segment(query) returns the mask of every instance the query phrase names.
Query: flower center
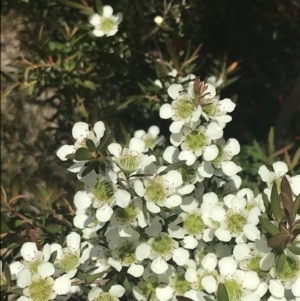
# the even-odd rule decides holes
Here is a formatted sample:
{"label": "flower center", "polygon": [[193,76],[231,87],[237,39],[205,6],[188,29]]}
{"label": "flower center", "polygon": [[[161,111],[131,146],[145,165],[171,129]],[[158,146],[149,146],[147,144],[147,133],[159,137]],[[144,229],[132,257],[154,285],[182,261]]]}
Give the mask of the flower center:
{"label": "flower center", "polygon": [[135,262],[135,247],[132,243],[128,243],[119,248],[119,256],[122,262],[123,266],[128,266]]}
{"label": "flower center", "polygon": [[143,139],[145,143],[145,149],[151,148],[154,144],[155,143],[155,139],[150,135],[145,135]]}
{"label": "flower center", "polygon": [[249,260],[248,267],[250,271],[253,271],[258,273],[261,272],[260,263],[261,258],[260,256],[256,256],[254,257],[253,257]]}
{"label": "flower center", "polygon": [[227,218],[228,228],[231,232],[235,234],[239,234],[243,232],[243,228],[245,224],[246,226],[247,220],[244,216],[243,216],[237,213],[235,214],[233,214]]}
{"label": "flower center", "polygon": [[190,290],[191,289],[191,285],[185,278],[184,274],[180,274],[182,275],[178,275],[175,279],[174,288],[175,292],[179,294],[184,295],[184,293]]}
{"label": "flower center", "polygon": [[114,28],[115,24],[114,20],[113,20],[109,18],[104,18],[104,19],[101,24],[102,25],[101,28],[103,31],[103,32],[108,33]]}
{"label": "flower center", "polygon": [[213,161],[213,163],[220,163],[224,161],[225,157],[226,153],[225,155],[224,147],[220,145],[217,145],[219,151],[218,155]]}
{"label": "flower center", "polygon": [[173,248],[173,242],[171,238],[167,236],[159,235],[161,236],[156,237],[152,243],[151,247],[154,253],[155,253],[158,255],[164,255],[172,252]]}
{"label": "flower center", "polygon": [[136,170],[140,164],[141,163],[141,159],[140,155],[136,154],[136,155],[132,152],[127,149],[124,149],[120,158],[120,166],[123,171],[130,173]]}
{"label": "flower center", "polygon": [[230,301],[239,301],[241,298],[243,294],[243,290],[241,284],[235,280],[231,279],[226,279],[224,282],[224,284],[227,290],[228,296]]}
{"label": "flower center", "polygon": [[137,213],[137,212],[136,208],[134,204],[130,204],[128,207],[124,208],[118,208],[116,211],[116,219],[120,221],[121,222],[125,223],[132,222],[136,219]]}
{"label": "flower center", "polygon": [[201,217],[198,215],[193,213],[188,215],[183,224],[183,228],[190,234],[193,235],[197,235],[202,233],[204,229],[204,224]]}
{"label": "flower center", "polygon": [[60,267],[64,272],[68,272],[75,269],[79,266],[79,259],[77,255],[73,253],[69,252],[66,252],[66,253],[63,257],[60,262]]}
{"label": "flower center", "polygon": [[34,282],[33,281],[29,287],[30,297],[33,301],[48,301],[50,298],[53,292],[53,288],[52,284],[51,284],[45,279],[40,278],[40,279]]}
{"label": "flower center", "polygon": [[114,197],[114,189],[112,183],[108,181],[104,180],[102,181],[100,181],[95,184],[94,187],[93,193],[96,198],[100,201],[104,203],[109,203],[111,202],[113,197]]}
{"label": "flower center", "polygon": [[193,181],[195,177],[196,173],[195,169],[191,166],[183,165],[177,170],[182,176],[183,182],[185,183],[189,183],[193,182]]}
{"label": "flower center", "polygon": [[297,277],[300,271],[300,263],[290,258],[287,258],[283,267],[279,274],[277,276],[278,279],[285,281],[297,279]]}
{"label": "flower center", "polygon": [[156,203],[163,203],[166,199],[168,195],[168,191],[166,187],[163,184],[160,178],[158,179],[157,177],[157,179],[152,181],[146,188],[144,197],[146,201],[148,201]]}
{"label": "flower center", "polygon": [[202,110],[209,116],[215,116],[217,112],[217,109],[215,105],[213,104],[205,104],[207,105],[202,105]]}
{"label": "flower center", "polygon": [[156,293],[155,289],[159,286],[159,283],[155,281],[154,282],[149,281],[145,282],[144,282],[142,286],[142,293],[147,299],[151,293],[151,297],[150,300],[157,300],[156,297]]}
{"label": "flower center", "polygon": [[191,99],[183,99],[178,101],[177,108],[176,107],[177,114],[179,118],[184,120],[192,116],[193,112],[195,108],[195,106]]}
{"label": "flower center", "polygon": [[202,133],[200,133],[196,130],[192,130],[187,136],[186,134],[185,140],[186,144],[190,150],[194,151],[201,150],[205,147],[206,143],[206,138],[204,134]]}
{"label": "flower center", "polygon": [[44,261],[40,258],[37,259],[33,261],[28,261],[24,260],[23,263],[32,273],[33,274],[38,273],[38,266]]}
{"label": "flower center", "polygon": [[119,301],[119,298],[112,296],[110,293],[106,292],[105,293],[101,293],[101,295],[95,299],[93,300],[96,301]]}

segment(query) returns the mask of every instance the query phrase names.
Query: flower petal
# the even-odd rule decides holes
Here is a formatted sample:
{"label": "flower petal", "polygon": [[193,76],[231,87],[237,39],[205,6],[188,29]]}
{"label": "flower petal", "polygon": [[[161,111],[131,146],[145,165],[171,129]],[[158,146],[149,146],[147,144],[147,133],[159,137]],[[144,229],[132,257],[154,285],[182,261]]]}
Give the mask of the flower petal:
{"label": "flower petal", "polygon": [[127,191],[122,189],[118,189],[118,190],[115,194],[116,200],[116,204],[122,208],[124,208],[128,206],[131,200],[131,196],[129,192]]}
{"label": "flower petal", "polygon": [[20,271],[17,276],[17,286],[24,288],[30,285],[31,283],[31,279],[32,275],[29,269],[24,269]]}
{"label": "flower petal", "polygon": [[97,219],[101,222],[107,222],[111,217],[113,213],[113,209],[108,205],[107,204],[97,209],[96,214]]}
{"label": "flower petal", "polygon": [[45,262],[41,264],[38,267],[38,272],[41,276],[42,278],[46,278],[53,275],[55,271],[55,269],[52,263],[48,262]]}
{"label": "flower petal", "polygon": [[75,152],[75,148],[74,145],[64,145],[58,149],[57,153],[56,153],[60,160],[64,161],[69,160],[66,157],[66,156]]}
{"label": "flower petal", "polygon": [[173,99],[175,99],[179,97],[179,92],[184,90],[183,86],[179,84],[173,84],[168,88],[167,92],[168,91],[169,96]]}
{"label": "flower petal", "polygon": [[20,251],[21,255],[25,260],[30,261],[34,260],[36,257],[38,253],[38,249],[37,248],[36,243],[32,242],[27,242],[25,243],[24,243]]}
{"label": "flower petal", "polygon": [[105,5],[104,7],[103,5],[103,10],[102,15],[103,17],[110,18],[113,14],[113,10],[111,6]]}
{"label": "flower petal", "polygon": [[127,273],[128,273],[135,277],[141,277],[144,272],[144,267],[141,265],[137,264],[133,264],[128,268]]}
{"label": "flower petal", "polygon": [[181,121],[173,121],[170,126],[169,129],[171,133],[179,133],[182,128],[184,124],[184,121],[180,120]]}
{"label": "flower petal", "polygon": [[66,238],[67,241],[67,245],[70,250],[75,251],[80,249],[80,244],[81,238],[79,234],[75,232],[71,232],[73,233],[68,234]]}
{"label": "flower petal", "polygon": [[151,263],[151,270],[156,274],[162,274],[167,271],[168,267],[168,265],[166,261],[160,257],[156,257]]}
{"label": "flower petal", "polygon": [[120,297],[119,298],[123,296],[125,292],[125,288],[123,286],[119,285],[113,285],[109,290],[110,294],[116,297]]}
{"label": "flower petal", "polygon": [[177,159],[179,155],[179,151],[177,147],[172,146],[168,146],[165,150],[163,154],[163,159],[169,163],[171,164]]}
{"label": "flower petal", "polygon": [[116,157],[118,158],[120,155],[122,151],[122,148],[120,144],[116,143],[110,143],[112,144],[108,145],[108,148],[107,148],[110,153],[111,154]]}
{"label": "flower petal", "polygon": [[70,291],[71,287],[71,281],[69,277],[65,275],[62,276],[56,279],[53,287],[54,291],[59,295],[64,295],[68,293]]}
{"label": "flower petal", "polygon": [[151,251],[151,247],[146,243],[141,243],[136,249],[135,253],[136,257],[139,261],[143,261],[144,259],[148,258],[148,255],[149,257]]}
{"label": "flower petal", "polygon": [[172,257],[176,264],[179,264],[177,265],[182,266],[186,264],[189,259],[189,251],[183,248],[179,247],[179,248],[173,250],[173,257]]}
{"label": "flower petal", "polygon": [[206,146],[203,152],[203,159],[206,161],[212,161],[218,156],[219,152],[219,150],[217,146],[213,144],[212,145]]}
{"label": "flower petal", "polygon": [[94,127],[94,131],[98,140],[99,142],[100,140],[104,135],[105,130],[105,126],[103,122],[101,121],[99,121],[95,123]]}
{"label": "flower petal", "polygon": [[172,117],[173,113],[172,106],[169,104],[164,104],[160,107],[160,111],[159,112],[160,118],[164,119],[168,119]]}
{"label": "flower petal", "polygon": [[88,135],[89,133],[89,127],[87,123],[83,122],[76,122],[72,129],[72,135],[76,140],[80,140],[81,141],[85,139]]}
{"label": "flower petal", "polygon": [[89,23],[93,25],[94,26],[98,26],[101,22],[101,16],[98,14],[95,14],[91,15],[89,19]]}
{"label": "flower petal", "polygon": [[85,190],[81,190],[77,192],[74,197],[74,203],[77,209],[85,209],[89,207],[92,203],[91,197],[89,196]]}

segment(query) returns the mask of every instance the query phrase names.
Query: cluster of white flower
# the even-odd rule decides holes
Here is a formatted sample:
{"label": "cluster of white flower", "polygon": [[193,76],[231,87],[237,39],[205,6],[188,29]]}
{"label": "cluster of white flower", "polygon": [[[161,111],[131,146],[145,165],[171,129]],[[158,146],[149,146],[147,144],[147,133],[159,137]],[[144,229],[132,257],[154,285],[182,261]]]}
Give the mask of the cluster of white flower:
{"label": "cluster of white flower", "polygon": [[[110,273],[120,273],[126,276],[132,289],[131,297],[139,301],[177,301],[176,296],[181,295],[196,301],[205,301],[205,295],[215,301],[219,282],[223,283],[227,290],[230,301],[255,301],[264,300],[273,301],[300,300],[300,256],[292,253],[289,249],[285,249],[286,259],[281,270],[276,269],[277,253],[267,245],[267,236],[260,224],[260,217],[267,213],[262,194],[255,195],[251,189],[240,189],[241,180],[237,173],[242,169],[231,160],[240,150],[240,145],[234,137],[226,141],[223,137],[223,129],[232,118],[227,114],[234,110],[235,104],[229,99],[217,100],[214,86],[195,79],[186,90],[179,84],[169,85],[168,92],[172,102],[161,105],[160,116],[164,119],[172,119],[170,141],[172,145],[165,148],[160,157],[148,152],[162,142],[158,127],[152,125],[147,133],[142,130],[136,131],[128,146],[112,143],[93,158],[105,162],[98,169],[85,172],[90,159],[77,160],[70,170],[76,173],[85,186],[75,194],[74,203],[76,210],[74,225],[82,231],[83,243],[77,233],[68,234],[66,248],[58,244],[45,245],[42,251],[38,251],[34,243],[25,243],[20,251],[24,260],[11,264],[11,271],[25,295],[18,300],[46,301],[52,300],[58,295],[67,295],[80,289],[78,271],[90,272],[97,281],[103,280]],[[76,123],[73,128],[74,145],[64,145],[56,153],[63,161],[83,148],[88,149],[91,141],[97,149],[106,131],[105,124],[99,120],[92,130],[83,122]],[[88,295],[88,300],[102,300],[117,301],[126,291],[117,281],[124,279],[120,276],[114,285],[106,290],[96,284],[91,284],[92,289]],[[270,189],[275,182],[277,188],[287,171],[285,163],[277,161],[274,165],[274,172],[269,172],[265,166],[260,168],[259,173]],[[289,178],[294,201],[299,194],[299,175]],[[299,247],[300,241],[299,236],[292,241],[295,248]],[[48,262],[53,252],[58,252],[54,261]],[[275,229],[280,228],[277,222],[272,222]],[[269,200],[272,192],[265,190]],[[295,219],[299,222],[300,218],[297,214]]]}

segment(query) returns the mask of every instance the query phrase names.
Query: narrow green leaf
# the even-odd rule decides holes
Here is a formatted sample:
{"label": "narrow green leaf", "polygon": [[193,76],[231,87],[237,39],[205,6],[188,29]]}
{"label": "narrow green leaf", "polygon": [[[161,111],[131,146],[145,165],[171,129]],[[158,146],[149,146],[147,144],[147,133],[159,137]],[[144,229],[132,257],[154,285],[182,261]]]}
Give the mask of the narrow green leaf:
{"label": "narrow green leaf", "polygon": [[183,296],[176,296],[177,300],[180,301],[193,301],[193,300],[187,297]]}
{"label": "narrow green leaf", "polygon": [[106,129],[105,133],[101,140],[100,144],[98,146],[96,151],[98,152],[102,152],[109,143],[111,141],[112,137],[112,131],[110,129]]}
{"label": "narrow green leaf", "polygon": [[276,270],[279,274],[284,266],[286,259],[286,255],[283,253],[281,253],[278,257],[276,261]]}
{"label": "narrow green leaf", "polygon": [[278,248],[282,246],[290,237],[290,234],[286,233],[279,233],[269,239],[268,239],[267,243],[270,248]]}
{"label": "narrow green leaf", "polygon": [[293,196],[290,184],[285,176],[283,176],[281,183],[281,188],[282,202],[285,209],[289,215],[290,216],[292,215],[293,207]]}
{"label": "narrow green leaf", "polygon": [[75,153],[75,160],[82,161],[93,159],[94,157],[92,153],[89,149],[83,147],[78,149],[77,149]]}
{"label": "narrow green leaf", "polygon": [[106,273],[108,272],[106,271],[102,272],[94,274],[93,274],[86,276],[86,282],[87,284],[91,283],[101,277]]}
{"label": "narrow green leaf", "polygon": [[95,91],[96,90],[96,86],[95,85],[92,81],[88,80],[85,80],[83,83],[85,87],[89,88],[90,89]]}
{"label": "narrow green leaf", "polygon": [[161,172],[160,171],[159,175],[164,175],[168,173],[168,172],[172,170],[176,170],[182,166],[185,165],[186,161],[187,160],[182,160],[178,161],[170,165],[165,169]]}
{"label": "narrow green leaf", "polygon": [[261,223],[263,227],[269,234],[273,235],[273,236],[278,234],[281,233],[279,229],[268,220],[260,216],[259,218]]}
{"label": "narrow green leaf", "polygon": [[277,222],[281,222],[282,218],[282,216],[280,206],[280,200],[277,189],[276,183],[273,183],[271,193],[271,208],[274,215],[275,219]]}
{"label": "narrow green leaf", "polygon": [[170,216],[165,220],[165,224],[167,225],[171,223],[177,219],[178,215],[179,214],[175,214]]}
{"label": "narrow green leaf", "polygon": [[57,255],[57,251],[55,251],[52,253],[51,254],[49,261],[49,262],[53,264],[55,262]]}
{"label": "narrow green leaf", "polygon": [[86,145],[88,149],[92,152],[95,152],[96,151],[96,147],[93,141],[94,140],[88,139],[86,141]]}
{"label": "narrow green leaf", "polygon": [[38,188],[36,184],[34,184],[31,180],[27,180],[26,183],[27,185],[30,190],[41,203],[46,205],[46,199]]}
{"label": "narrow green leaf", "polygon": [[6,281],[7,286],[10,287],[11,285],[11,274],[9,264],[6,262],[4,265],[4,273]]}
{"label": "narrow green leaf", "polygon": [[96,12],[100,15],[104,14],[103,13],[103,5],[101,1],[102,0],[95,0],[94,3],[94,7]]}
{"label": "narrow green leaf", "polygon": [[268,141],[268,146],[269,156],[273,154],[275,150],[274,141],[274,127],[271,127],[269,132]]}
{"label": "narrow green leaf", "polygon": [[95,162],[89,162],[89,163],[83,171],[82,174],[83,177],[89,173],[93,170],[97,169],[98,165],[99,167],[99,162],[97,161],[93,161]]}
{"label": "narrow green leaf", "polygon": [[66,0],[60,0],[58,1],[65,5],[70,7],[79,9],[84,10],[85,10],[88,8],[83,5],[72,1]]}
{"label": "narrow green leaf", "polygon": [[112,285],[116,284],[117,278],[118,275],[114,275],[109,281],[109,282],[106,283],[103,288],[103,291],[108,291],[111,287]]}
{"label": "narrow green leaf", "polygon": [[218,299],[216,300],[221,301],[229,301],[229,299],[226,287],[223,283],[219,283],[218,288]]}
{"label": "narrow green leaf", "polygon": [[300,248],[296,246],[291,246],[287,248],[293,253],[297,255],[300,255]]}
{"label": "narrow green leaf", "polygon": [[144,216],[147,221],[148,218],[148,211],[146,206],[146,202],[144,202],[143,205],[142,209],[143,211]]}
{"label": "narrow green leaf", "polygon": [[204,296],[204,299],[207,301],[214,301],[214,300],[206,296]]}
{"label": "narrow green leaf", "polygon": [[132,288],[130,283],[128,279],[127,278],[126,276],[125,279],[123,283],[124,288],[125,288],[128,293],[132,291]]}
{"label": "narrow green leaf", "polygon": [[180,69],[180,65],[178,53],[176,52],[175,48],[170,39],[166,37],[165,39],[165,43],[167,47],[168,51],[173,63],[176,70],[178,70]]}
{"label": "narrow green leaf", "polygon": [[19,194],[20,188],[21,179],[19,174],[15,176],[11,181],[11,191],[12,197],[17,196]]}
{"label": "narrow green leaf", "polygon": [[147,301],[150,301],[151,300],[152,292],[153,291],[151,291],[147,298]]}
{"label": "narrow green leaf", "polygon": [[12,292],[12,293],[20,296],[25,295],[23,293],[23,289],[21,288],[15,288],[17,289],[13,289]]}
{"label": "narrow green leaf", "polygon": [[270,206],[270,202],[267,196],[264,192],[262,192],[262,196],[264,205],[266,210],[266,212],[268,212],[267,208]]}
{"label": "narrow green leaf", "polygon": [[287,194],[284,192],[282,192],[281,195],[283,206],[285,210],[287,217],[290,218],[292,214],[293,208],[293,200],[289,198]]}
{"label": "narrow green leaf", "polygon": [[300,208],[300,193],[294,201],[293,204],[292,213],[291,215],[293,219],[297,216],[296,215]]}

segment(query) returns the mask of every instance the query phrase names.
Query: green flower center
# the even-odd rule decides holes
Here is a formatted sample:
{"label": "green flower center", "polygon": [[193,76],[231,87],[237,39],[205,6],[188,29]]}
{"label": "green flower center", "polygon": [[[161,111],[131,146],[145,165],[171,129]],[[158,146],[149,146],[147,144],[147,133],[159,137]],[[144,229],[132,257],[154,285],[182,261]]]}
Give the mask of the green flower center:
{"label": "green flower center", "polygon": [[151,293],[151,299],[149,300],[156,300],[156,294],[155,290],[159,285],[159,283],[158,282],[154,282],[148,281],[143,283],[142,291],[143,297],[144,295],[147,299]]}
{"label": "green flower center", "polygon": [[93,300],[96,301],[119,301],[119,298],[112,296],[110,293],[106,292],[105,293],[101,293],[101,295],[95,299]]}
{"label": "green flower center", "polygon": [[73,253],[66,253],[63,257],[60,262],[60,267],[63,271],[67,273],[68,272],[77,268],[79,265],[80,264],[79,259],[77,255]]}
{"label": "green flower center", "polygon": [[93,194],[98,200],[104,203],[109,203],[111,202],[113,197],[114,197],[114,189],[112,183],[108,181],[104,180],[104,181],[97,182],[94,186]]}
{"label": "green flower center", "polygon": [[195,169],[191,166],[183,165],[177,170],[182,176],[182,178],[184,183],[189,183],[193,182],[193,181],[195,177],[196,173]]}
{"label": "green flower center", "polygon": [[183,224],[183,228],[190,234],[193,235],[197,235],[202,233],[204,229],[204,224],[202,219],[199,215],[195,214],[189,214],[185,220]]}
{"label": "green flower center", "polygon": [[286,260],[284,265],[279,274],[278,272],[277,278],[281,280],[286,281],[297,279],[297,277],[300,271],[300,263],[288,257]]}
{"label": "green flower center", "polygon": [[185,295],[183,294],[191,289],[191,285],[185,278],[184,274],[180,274],[182,275],[178,275],[175,279],[174,288],[175,292],[181,295]]}
{"label": "green flower center", "polygon": [[145,143],[145,149],[151,148],[154,144],[155,143],[155,139],[153,139],[150,135],[149,137],[145,136],[147,137],[143,139]]}
{"label": "green flower center", "polygon": [[133,153],[126,149],[124,149],[122,154],[120,158],[120,166],[123,171],[127,173],[130,173],[134,171],[139,167],[141,160],[140,156],[138,155],[134,155]]}
{"label": "green flower center", "polygon": [[124,266],[127,266],[135,262],[135,247],[132,243],[128,243],[119,248],[119,256]]}
{"label": "green flower center", "polygon": [[102,22],[101,25],[102,25],[101,27],[103,31],[103,32],[108,33],[113,29],[115,25],[115,21],[109,18],[105,18]]}
{"label": "green flower center", "polygon": [[45,279],[40,278],[40,279],[36,281],[31,283],[29,287],[30,297],[33,301],[48,301],[51,296],[53,292],[53,286]]}
{"label": "green flower center", "polygon": [[38,266],[44,261],[40,258],[37,259],[33,261],[24,261],[23,263],[32,273],[33,274],[38,273]]}
{"label": "green flower center", "polygon": [[260,256],[256,256],[254,257],[253,257],[249,260],[248,267],[250,271],[253,271],[258,273],[261,272],[260,263],[261,258]]}
{"label": "green flower center", "polygon": [[201,150],[205,147],[206,143],[206,138],[204,134],[203,133],[199,133],[197,130],[193,130],[188,134],[186,135],[185,140],[186,144],[190,150],[195,151]]}
{"label": "green flower center", "polygon": [[166,187],[159,181],[157,180],[153,180],[146,188],[144,197],[146,201],[150,201],[156,203],[161,203],[165,201],[168,195],[168,191]]}
{"label": "green flower center", "polygon": [[192,116],[193,112],[195,108],[195,106],[193,102],[189,99],[184,99],[180,101],[179,102],[177,108],[177,114],[179,118],[184,120]]}
{"label": "green flower center", "polygon": [[235,234],[239,234],[243,232],[243,228],[245,224],[246,226],[247,220],[243,215],[237,213],[236,214],[232,214],[232,215],[228,217],[227,221],[228,225],[228,229],[233,233]]}
{"label": "green flower center", "polygon": [[241,298],[243,294],[243,292],[242,285],[238,282],[236,280],[230,279],[228,279],[224,281],[224,284],[227,290],[228,296],[230,301],[239,301]]}
{"label": "green flower center", "polygon": [[118,208],[116,211],[116,219],[122,222],[131,222],[135,220],[137,215],[137,211],[135,206],[134,204],[130,204],[128,207],[124,208]]}
{"label": "green flower center", "polygon": [[217,145],[219,151],[218,156],[212,161],[215,163],[220,163],[224,161],[225,157],[226,153],[225,155],[224,147],[220,145]]}
{"label": "green flower center", "polygon": [[217,109],[215,105],[213,104],[208,104],[206,105],[202,105],[202,110],[209,116],[215,116],[217,112]]}
{"label": "green flower center", "polygon": [[161,235],[161,236],[156,237],[152,243],[151,247],[154,253],[155,253],[158,255],[164,255],[172,252],[173,248],[173,242],[171,238],[170,237]]}

